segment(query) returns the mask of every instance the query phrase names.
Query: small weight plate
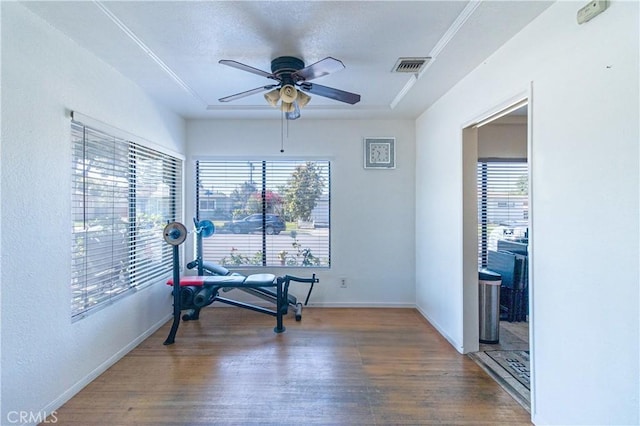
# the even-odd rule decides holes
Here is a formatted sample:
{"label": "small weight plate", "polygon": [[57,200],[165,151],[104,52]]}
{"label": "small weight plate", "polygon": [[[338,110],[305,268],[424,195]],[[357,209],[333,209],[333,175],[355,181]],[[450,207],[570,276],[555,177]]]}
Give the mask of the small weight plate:
{"label": "small weight plate", "polygon": [[215,225],[209,220],[204,220],[199,222],[198,227],[199,228],[203,238],[207,238],[212,236],[215,232]]}
{"label": "small weight plate", "polygon": [[182,224],[178,222],[171,222],[165,226],[163,233],[164,240],[169,244],[176,246],[182,244],[185,240],[187,236],[187,232],[186,227]]}

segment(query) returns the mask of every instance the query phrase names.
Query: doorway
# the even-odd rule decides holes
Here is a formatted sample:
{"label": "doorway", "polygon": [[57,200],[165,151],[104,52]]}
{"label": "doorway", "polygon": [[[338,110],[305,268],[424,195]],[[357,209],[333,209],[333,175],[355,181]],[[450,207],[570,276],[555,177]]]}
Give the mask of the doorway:
{"label": "doorway", "polygon": [[[523,406],[529,410],[531,406],[530,387],[530,326],[532,318],[529,311],[532,282],[529,275],[530,205],[529,179],[530,146],[530,119],[528,97],[523,96],[487,113],[484,118],[472,122],[463,129],[463,221],[464,331],[464,350]],[[496,270],[502,277],[499,297],[499,325],[496,334],[486,341],[486,327],[480,332],[479,312],[483,307],[479,301],[478,272],[482,269]]]}

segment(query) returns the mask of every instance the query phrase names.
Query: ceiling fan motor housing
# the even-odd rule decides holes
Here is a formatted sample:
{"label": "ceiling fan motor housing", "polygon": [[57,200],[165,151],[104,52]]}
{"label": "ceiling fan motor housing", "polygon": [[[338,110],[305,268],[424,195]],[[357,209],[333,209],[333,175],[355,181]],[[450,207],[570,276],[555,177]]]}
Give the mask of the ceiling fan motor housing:
{"label": "ceiling fan motor housing", "polygon": [[281,56],[283,57],[278,57],[272,60],[271,65],[271,72],[281,80],[283,85],[289,84],[293,85],[296,81],[292,78],[291,74],[295,72],[304,68],[304,62],[298,58],[287,56]]}

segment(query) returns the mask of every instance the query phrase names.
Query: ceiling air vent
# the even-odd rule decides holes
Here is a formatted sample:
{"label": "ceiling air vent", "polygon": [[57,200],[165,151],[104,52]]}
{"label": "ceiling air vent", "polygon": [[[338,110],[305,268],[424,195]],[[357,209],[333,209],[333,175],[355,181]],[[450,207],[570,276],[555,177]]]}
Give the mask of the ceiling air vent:
{"label": "ceiling air vent", "polygon": [[429,57],[412,57],[408,58],[407,57],[403,58],[399,58],[393,68],[392,72],[403,73],[410,73],[417,74],[421,71],[431,58]]}

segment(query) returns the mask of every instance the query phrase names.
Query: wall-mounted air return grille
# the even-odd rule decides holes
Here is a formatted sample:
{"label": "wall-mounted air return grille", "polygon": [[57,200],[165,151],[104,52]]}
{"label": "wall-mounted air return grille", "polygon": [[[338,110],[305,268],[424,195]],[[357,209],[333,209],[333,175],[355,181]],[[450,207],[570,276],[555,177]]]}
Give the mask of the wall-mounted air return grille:
{"label": "wall-mounted air return grille", "polygon": [[413,57],[411,58],[399,58],[394,67],[392,71],[400,73],[412,73],[416,74],[420,72],[428,62],[432,58],[426,57]]}

